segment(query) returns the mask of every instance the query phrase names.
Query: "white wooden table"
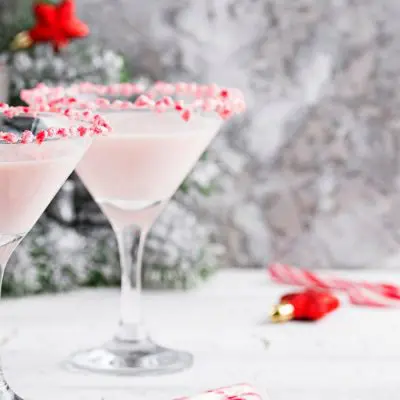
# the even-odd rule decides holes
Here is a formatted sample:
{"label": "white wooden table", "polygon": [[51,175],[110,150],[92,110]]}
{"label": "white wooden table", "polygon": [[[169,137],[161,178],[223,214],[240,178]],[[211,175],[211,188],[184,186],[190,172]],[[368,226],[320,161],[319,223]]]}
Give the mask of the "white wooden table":
{"label": "white wooden table", "polygon": [[[273,400],[398,400],[400,396],[400,310],[373,310],[346,306],[318,324],[291,323],[284,325],[263,324],[269,307],[287,288],[270,284],[264,271],[249,271],[230,270],[221,272],[200,289],[187,293],[165,292],[146,292],[144,303],[153,337],[161,343],[192,351],[195,356],[195,365],[191,370],[173,375],[148,378],[109,377],[71,373],[61,367],[59,363],[75,350],[102,342],[111,336],[117,318],[118,290],[84,290],[56,296],[41,296],[5,301],[0,304],[0,335],[3,341],[3,360],[8,380],[21,396],[31,400],[111,399],[166,400],[216,387],[243,382],[254,384],[265,398]],[[346,274],[353,277],[375,280],[382,279],[400,283],[400,271],[389,273],[370,272]]]}

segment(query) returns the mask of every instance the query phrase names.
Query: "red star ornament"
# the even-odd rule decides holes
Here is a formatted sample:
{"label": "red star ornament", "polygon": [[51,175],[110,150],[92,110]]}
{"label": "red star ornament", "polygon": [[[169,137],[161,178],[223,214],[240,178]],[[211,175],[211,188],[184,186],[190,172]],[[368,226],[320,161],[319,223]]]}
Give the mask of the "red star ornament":
{"label": "red star ornament", "polygon": [[76,9],[74,0],[63,0],[57,5],[36,2],[33,7],[33,11],[35,16],[36,22],[35,26],[28,31],[23,33],[25,42],[20,46],[15,47],[28,47],[34,43],[47,42],[51,42],[56,52],[65,47],[73,39],[86,37],[89,33],[89,29],[87,25],[78,19],[76,15]]}

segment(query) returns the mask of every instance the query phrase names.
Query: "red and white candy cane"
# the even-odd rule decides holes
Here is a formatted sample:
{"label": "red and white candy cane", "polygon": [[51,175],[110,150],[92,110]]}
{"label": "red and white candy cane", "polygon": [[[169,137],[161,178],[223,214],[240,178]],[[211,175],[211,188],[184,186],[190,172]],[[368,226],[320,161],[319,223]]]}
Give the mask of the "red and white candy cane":
{"label": "red and white candy cane", "polygon": [[339,290],[345,292],[348,296],[350,302],[355,305],[374,307],[400,307],[400,286],[383,283],[375,283],[354,281],[321,275],[317,273],[304,269],[277,263],[268,266],[268,272],[271,278],[277,283],[307,287],[317,287],[323,289]]}
{"label": "red and white candy cane", "polygon": [[196,395],[192,397],[185,397],[174,400],[262,400],[261,396],[255,391],[253,387],[247,384],[239,384],[231,386],[219,388],[219,389],[210,390],[199,395]]}

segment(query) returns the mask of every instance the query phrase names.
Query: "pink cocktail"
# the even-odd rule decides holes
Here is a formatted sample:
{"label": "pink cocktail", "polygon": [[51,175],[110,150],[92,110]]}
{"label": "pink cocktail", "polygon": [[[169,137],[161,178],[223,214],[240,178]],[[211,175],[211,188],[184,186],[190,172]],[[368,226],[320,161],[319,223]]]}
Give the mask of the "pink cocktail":
{"label": "pink cocktail", "polygon": [[159,207],[170,199],[218,131],[222,122],[220,119],[195,115],[190,123],[183,123],[178,113],[171,112],[155,116],[151,113],[143,111],[135,112],[109,112],[105,114],[109,123],[113,128],[113,134],[94,141],[93,145],[82,161],[78,164],[77,173],[109,219],[113,227],[117,231],[133,224],[147,231],[152,224]]}
{"label": "pink cocktail", "polygon": [[[92,141],[92,135],[101,133],[106,130],[106,125],[102,119],[86,118],[82,121],[77,113],[68,117],[64,114],[50,113],[38,113],[34,110],[20,107],[10,107],[1,103],[0,108],[0,262],[0,286],[7,262],[15,249],[36,222],[62,185],[71,173],[88,148]],[[6,383],[0,368],[0,399],[20,399]]]}
{"label": "pink cocktail", "polygon": [[[238,91],[222,89],[215,86],[201,86],[194,84],[175,84],[159,83],[146,91],[134,84],[104,86],[85,84],[64,88],[51,88],[41,85],[35,89],[23,92],[21,96],[27,102],[48,109],[62,109],[70,105],[78,109],[87,108],[95,109],[106,118],[113,130],[112,135],[97,138],[76,169],[78,174],[110,222],[116,235],[120,252],[121,274],[121,307],[119,327],[113,339],[102,346],[79,352],[70,359],[70,366],[106,373],[140,375],[156,374],[179,371],[192,365],[192,357],[189,353],[168,349],[152,342],[143,323],[140,302],[142,255],[147,234],[156,219],[215,136],[226,119],[244,110],[244,101]],[[132,101],[128,101],[133,96],[138,96]]]}

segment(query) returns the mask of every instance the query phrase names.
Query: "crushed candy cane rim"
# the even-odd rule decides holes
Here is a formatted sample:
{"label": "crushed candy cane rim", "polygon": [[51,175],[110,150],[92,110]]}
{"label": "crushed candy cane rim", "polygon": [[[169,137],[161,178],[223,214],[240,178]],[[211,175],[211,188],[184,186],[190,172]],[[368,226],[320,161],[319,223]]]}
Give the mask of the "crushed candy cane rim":
{"label": "crushed candy cane rim", "polygon": [[[103,110],[136,110],[145,109],[161,113],[173,110],[179,113],[184,121],[189,121],[193,113],[200,112],[214,112],[225,120],[235,115],[244,112],[246,107],[243,95],[240,90],[231,88],[222,88],[215,84],[207,85],[180,82],[176,83],[169,83],[159,81],[147,89],[143,85],[136,83],[124,83],[108,85],[101,85],[85,82],[76,84],[66,87],[50,87],[42,83],[31,89],[22,90],[19,97],[28,104],[39,107],[44,111],[54,108],[63,107],[70,107],[80,109]],[[139,97],[134,101],[110,100],[103,96],[118,96],[128,98],[135,95]],[[87,101],[79,99],[79,95],[95,95],[96,99]],[[171,96],[180,96],[190,98],[190,101],[176,100]]]}
{"label": "crushed candy cane rim", "polygon": [[0,103],[0,114],[10,119],[16,117],[23,116],[36,117],[54,115],[54,116],[63,117],[76,121],[76,125],[68,128],[59,127],[55,126],[44,129],[35,134],[29,130],[25,130],[20,135],[13,132],[0,131],[0,143],[14,144],[43,143],[46,139],[69,138],[74,138],[88,136],[94,136],[106,134],[111,130],[110,126],[103,117],[88,110],[83,111],[66,108],[59,112],[53,111],[43,111],[35,107],[10,106],[4,103]]}

